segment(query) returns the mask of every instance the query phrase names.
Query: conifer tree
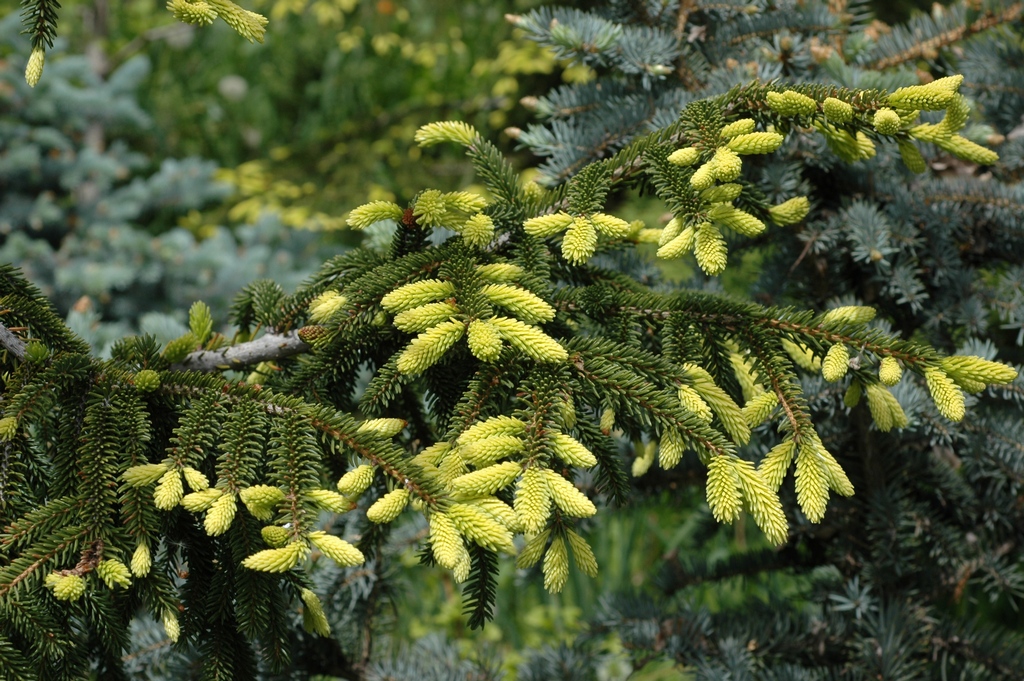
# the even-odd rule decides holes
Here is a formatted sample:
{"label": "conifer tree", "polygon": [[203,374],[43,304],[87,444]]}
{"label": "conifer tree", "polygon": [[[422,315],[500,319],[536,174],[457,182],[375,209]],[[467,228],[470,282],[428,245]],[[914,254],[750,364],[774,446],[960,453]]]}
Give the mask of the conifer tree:
{"label": "conifer tree", "polygon": [[[822,311],[865,302],[877,310],[876,328],[893,329],[943,348],[1020,362],[1020,242],[1024,197],[1021,179],[1023,100],[1019,97],[1021,4],[951,5],[892,28],[878,22],[860,6],[781,3],[757,12],[730,5],[608,2],[588,12],[553,7],[510,19],[539,41],[592,68],[594,78],[526,101],[545,121],[514,136],[547,160],[541,168],[549,182],[559,182],[663,123],[681,103],[727,91],[750,76],[782,82],[908,86],[870,116],[875,133],[897,143],[886,146],[845,126],[858,115],[856,103],[829,96],[821,101],[822,119],[809,121],[761,163],[745,161],[737,184],[780,201],[798,187],[810,200],[786,229],[729,237],[730,251],[758,254],[760,273],[747,296],[777,304],[811,305]],[[831,678],[829,674],[890,678],[1016,678],[1024,653],[1012,612],[1020,597],[1016,471],[1021,470],[1019,378],[1010,389],[973,391],[966,419],[951,427],[937,418],[953,404],[928,406],[921,397],[938,386],[934,377],[908,381],[895,360],[882,359],[874,383],[856,378],[863,357],[835,345],[825,353],[791,353],[811,374],[800,381],[824,439],[858,491],[816,526],[804,525],[781,550],[751,550],[714,563],[699,556],[674,557],[662,566],[658,599],[624,597],[600,614],[594,632],[614,631],[631,647],[638,662],[664,656],[695,669],[699,678],[720,678],[727,668],[743,678]],[[777,574],[809,575],[804,592],[810,607],[745,600],[737,610],[713,615],[685,602],[690,587]],[[926,124],[907,121],[899,106],[932,107],[914,95],[961,73],[966,77],[945,114],[921,112]],[[778,436],[755,427],[756,449],[772,452]],[[671,260],[687,253],[662,243],[656,257]],[[745,411],[775,408],[770,397],[748,401]],[[691,639],[662,644],[665,630],[688,632]],[[789,514],[800,496],[799,481],[783,504]],[[553,665],[563,653],[552,649],[537,658]],[[668,480],[660,478],[642,485],[655,494]],[[676,161],[697,163],[692,151],[682,151]],[[996,145],[999,155],[974,146],[978,141]]]}
{"label": "conifer tree", "polygon": [[[740,239],[764,239],[805,222],[812,207],[809,182],[768,191],[753,178],[762,158],[781,158],[806,145],[830,146],[844,163],[925,141],[976,163],[994,164],[996,154],[958,134],[969,112],[957,74],[917,86],[865,88],[823,83],[754,81],[692,99],[652,129],[582,161],[551,189],[521,179],[497,148],[464,122],[434,123],[416,132],[419,144],[463,146],[488,194],[424,189],[405,204],[371,201],[349,214],[350,227],[392,226],[388,252],[359,249],[333,257],[291,295],[268,279],[240,291],[230,317],[238,332],[228,339],[204,303],[191,306],[188,332],[163,346],[147,335],[124,338],[101,360],[55,316],[52,305],[11,265],[0,270],[3,396],[0,440],[0,671],[10,679],[123,678],[133,671],[126,652],[138,617],[160,623],[180,678],[244,679],[285,674],[294,662],[308,674],[326,649],[334,676],[365,677],[369,659],[347,656],[338,642],[363,624],[339,618],[334,596],[357,572],[376,576],[389,540],[410,517],[420,518],[423,569],[444,569],[463,585],[468,621],[478,627],[492,615],[498,561],[511,554],[522,569],[537,566],[548,591],[559,592],[572,569],[592,576],[599,568],[581,522],[633,497],[629,474],[667,481],[681,468],[701,470],[710,514],[720,524],[749,515],[772,549],[736,559],[731,570],[842,566],[834,536],[859,547],[866,506],[869,531],[909,544],[879,558],[872,543],[849,556],[882,595],[876,604],[856,579],[825,613],[824,627],[793,628],[812,616],[792,608],[713,626],[701,613],[660,613],[648,603],[617,603],[602,621],[632,647],[654,649],[649,633],[669,634],[659,653],[714,674],[769,668],[773,678],[827,678],[849,668],[862,675],[882,664],[921,668],[927,655],[920,630],[906,625],[928,620],[929,593],[900,598],[908,563],[931,551],[934,575],[985,570],[1000,577],[997,539],[1013,533],[987,514],[1015,488],[983,465],[962,475],[928,455],[934,446],[985,451],[1007,429],[967,411],[974,393],[1018,395],[1017,372],[977,341],[956,355],[944,340],[894,332],[871,307],[854,300],[823,310],[749,302],[697,287],[653,287],[620,264],[648,243],[663,257],[691,257],[708,277],[721,275]],[[1004,637],[957,622],[952,630],[928,629],[952,668],[1005,677],[1018,651]],[[654,194],[673,216],[663,227],[618,218],[609,197],[638,190]],[[591,30],[582,21],[545,24],[600,51],[615,49],[618,33]],[[564,664],[576,652],[565,648],[536,656],[523,676],[571,666],[584,678],[587,664]],[[875,444],[914,424],[917,444],[882,457]],[[928,526],[886,525],[893,504]],[[630,462],[618,455],[622,442],[652,443]],[[887,477],[918,470],[903,490]],[[976,533],[974,547],[955,536],[966,525]],[[909,642],[899,656],[889,645],[892,636]],[[666,69],[639,69],[640,81]],[[924,531],[944,542],[924,546]],[[769,257],[765,270],[785,271]]]}

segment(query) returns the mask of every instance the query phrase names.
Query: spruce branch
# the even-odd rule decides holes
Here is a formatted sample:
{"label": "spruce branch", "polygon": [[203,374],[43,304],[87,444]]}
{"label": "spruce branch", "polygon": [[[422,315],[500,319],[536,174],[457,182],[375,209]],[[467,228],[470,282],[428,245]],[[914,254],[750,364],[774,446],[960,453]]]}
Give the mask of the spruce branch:
{"label": "spruce branch", "polygon": [[7,350],[19,360],[25,360],[26,343],[19,338],[2,323],[0,323],[0,346]]}
{"label": "spruce branch", "polygon": [[301,339],[297,330],[281,333],[267,333],[257,339],[215,350],[199,350],[189,353],[184,359],[170,366],[171,371],[186,371],[211,372],[242,369],[263,362],[270,362],[310,352],[312,347]]}

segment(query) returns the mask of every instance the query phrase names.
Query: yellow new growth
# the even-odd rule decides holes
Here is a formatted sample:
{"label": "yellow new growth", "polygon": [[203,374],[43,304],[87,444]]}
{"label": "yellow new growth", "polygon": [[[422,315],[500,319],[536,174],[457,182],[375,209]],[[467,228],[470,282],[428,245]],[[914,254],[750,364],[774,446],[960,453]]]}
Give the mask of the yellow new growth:
{"label": "yellow new growth", "polygon": [[599,423],[599,427],[602,433],[606,435],[610,434],[615,424],[615,417],[616,415],[614,409],[607,407],[602,411]]}
{"label": "yellow new growth", "polygon": [[425,304],[399,313],[394,317],[394,326],[400,330],[409,333],[419,333],[450,319],[459,312],[458,308],[446,301]]}
{"label": "yellow new growth", "polygon": [[279,488],[267,485],[256,485],[241,490],[238,496],[251,514],[258,519],[268,521],[272,519],[274,507],[284,499],[285,495]]}
{"label": "yellow new growth", "polygon": [[439,565],[447,570],[454,570],[463,557],[467,553],[461,537],[451,519],[443,513],[437,512],[430,515],[430,538],[433,554]]}
{"label": "yellow new growth", "polygon": [[336,563],[340,567],[349,567],[364,564],[365,556],[355,546],[340,538],[322,531],[315,531],[308,534],[309,541],[326,556]]}
{"label": "yellow new growth", "polygon": [[551,533],[550,530],[546,530],[528,539],[523,549],[517,558],[515,566],[519,569],[526,569],[534,566],[544,553],[549,538]]}
{"label": "yellow new growth", "polygon": [[296,541],[281,548],[269,549],[259,551],[242,561],[243,567],[257,571],[275,573],[287,572],[296,566],[307,554],[308,548],[304,542]]}
{"label": "yellow new growth", "polygon": [[888,386],[894,386],[900,382],[902,375],[902,368],[896,359],[890,356],[886,356],[881,359],[879,367],[879,378],[882,383]]}
{"label": "yellow new growth", "polygon": [[774,491],[778,490],[792,462],[795,449],[795,442],[791,439],[787,439],[772,448],[759,464],[758,469],[766,483]]}
{"label": "yellow new growth", "polygon": [[481,213],[477,213],[468,219],[462,226],[460,231],[466,243],[474,247],[482,248],[488,245],[494,237],[495,233],[495,226],[492,218],[485,214]]}
{"label": "yellow new growth", "polygon": [[908,420],[902,407],[898,401],[886,387],[880,384],[872,383],[865,386],[869,410],[876,425],[881,432],[889,432],[893,427],[902,428],[908,424]]}
{"label": "yellow new growth", "polygon": [[633,460],[633,465],[630,471],[634,477],[640,477],[646,473],[654,462],[654,453],[657,449],[657,442],[648,442],[643,445],[643,449],[638,457]]}
{"label": "yellow new growth", "polygon": [[723,225],[743,235],[750,237],[757,236],[765,230],[765,226],[762,221],[746,212],[726,203],[717,203],[710,208],[707,213],[709,219],[716,223]]}
{"label": "yellow new growth", "polygon": [[381,301],[382,307],[393,313],[400,313],[443,298],[453,296],[455,292],[452,282],[429,279],[407,284],[386,294]]}
{"label": "yellow new growth", "polygon": [[769,209],[769,213],[775,224],[782,226],[795,224],[804,219],[808,213],[810,208],[807,196],[798,196],[790,199]]}
{"label": "yellow new growth", "polygon": [[526,533],[534,535],[543,529],[549,516],[551,500],[547,484],[541,471],[533,466],[525,470],[518,484],[514,501],[514,509]]}
{"label": "yellow new growth", "polygon": [[181,476],[177,469],[171,469],[162,475],[154,491],[154,505],[161,510],[171,510],[180,503],[184,493]]}
{"label": "yellow new growth", "polygon": [[550,440],[552,453],[570,465],[589,469],[597,464],[597,460],[593,453],[577,440],[563,433],[555,433]]}
{"label": "yellow new growth", "polygon": [[108,588],[112,589],[117,585],[127,588],[131,586],[131,573],[128,567],[118,560],[107,559],[102,561],[97,565],[96,570],[97,575],[102,579]]}
{"label": "yellow new growth", "polygon": [[176,613],[169,609],[165,609],[162,616],[162,623],[168,639],[175,643],[177,642],[180,636],[180,626]]}
{"label": "yellow new growth", "polygon": [[725,241],[720,232],[713,224],[705,222],[697,228],[695,236],[694,253],[698,264],[704,272],[710,276],[714,276],[724,271],[727,263],[727,249]]}
{"label": "yellow new growth", "polygon": [[707,371],[696,365],[687,363],[682,366],[691,382],[692,386],[718,416],[726,430],[737,444],[746,444],[750,437],[750,430],[740,408],[725,391],[718,386]]}
{"label": "yellow new growth", "polygon": [[883,107],[876,111],[873,117],[873,126],[878,133],[884,135],[894,135],[899,131],[901,124],[901,120],[898,114],[891,109]]}
{"label": "yellow new growth", "polygon": [[756,125],[755,120],[748,118],[740,119],[724,126],[719,135],[724,139],[728,139],[743,135],[749,134],[754,132]]}
{"label": "yellow new growth", "polygon": [[951,378],[941,369],[934,367],[928,367],[924,372],[929,391],[938,410],[943,416],[953,421],[960,421],[965,416],[965,406],[964,395]]}
{"label": "yellow new growth", "polygon": [[821,326],[835,326],[848,324],[853,325],[862,325],[867,323],[874,319],[876,315],[876,309],[866,306],[842,306],[830,310],[825,313],[822,319]]}
{"label": "yellow new growth", "polygon": [[577,566],[582,572],[592,578],[596,578],[598,571],[598,564],[589,543],[581,536],[572,530],[566,529],[566,538],[573,553],[574,559]]}
{"label": "yellow new growth", "polygon": [[746,403],[742,409],[743,416],[749,427],[753,428],[759,425],[768,419],[772,411],[779,403],[778,395],[774,392],[764,392],[750,400]]}
{"label": "yellow new growth", "polygon": [[822,110],[828,120],[832,122],[842,124],[850,122],[853,116],[853,109],[851,105],[838,99],[831,97],[827,97],[822,103]]}
{"label": "yellow new growth", "polygon": [[454,503],[449,507],[448,515],[460,533],[470,540],[487,549],[514,554],[515,549],[511,532],[497,521],[489,514],[477,507],[470,504]]}
{"label": "yellow new growth", "polygon": [[339,293],[335,291],[327,291],[311,301],[308,306],[310,322],[314,324],[322,324],[331,318],[335,313],[344,308],[347,303],[347,299]]}
{"label": "yellow new growth", "polygon": [[465,497],[472,497],[490,495],[505,487],[518,477],[522,470],[522,466],[515,462],[508,461],[480,469],[455,478],[451,484],[454,492]]}
{"label": "yellow new growth", "polygon": [[480,288],[480,293],[493,304],[507,309],[522,321],[532,324],[550,321],[555,317],[555,310],[551,305],[527,289],[508,284],[487,284]]}
{"label": "yellow new growth", "polygon": [[471,322],[468,328],[467,340],[469,348],[473,355],[482,361],[493,362],[499,358],[502,347],[502,339],[498,329],[486,320],[475,319]]}
{"label": "yellow new growth", "polygon": [[691,166],[699,159],[699,151],[693,147],[685,147],[677,150],[671,153],[667,159],[670,163],[686,167]]}
{"label": "yellow new growth", "polygon": [[357,432],[364,433],[368,433],[381,438],[391,438],[397,435],[404,429],[407,424],[405,420],[397,418],[380,418],[365,420],[358,425]]}
{"label": "yellow new growth", "polygon": [[396,204],[386,201],[374,201],[353,209],[347,219],[347,223],[351,228],[359,230],[364,229],[378,222],[385,220],[399,221],[403,215],[403,209]]}
{"label": "yellow new growth", "polygon": [[490,437],[478,439],[468,443],[460,445],[459,452],[465,461],[477,466],[485,466],[493,463],[502,458],[521,452],[524,446],[523,440],[517,436],[505,435],[496,435]]}
{"label": "yellow new growth", "polygon": [[306,496],[321,509],[338,514],[346,513],[355,506],[351,501],[342,495],[330,490],[320,489],[306,491]]}
{"label": "yellow new growth", "polygon": [[813,99],[807,96],[791,90],[788,90],[781,93],[769,92],[766,98],[768,106],[774,111],[784,116],[809,115],[817,112],[817,102]]}
{"label": "yellow new growth", "polygon": [[542,238],[552,236],[565,230],[574,223],[574,217],[564,212],[558,213],[539,216],[526,220],[523,225],[525,231],[530,235]]}
{"label": "yellow new growth", "polygon": [[1017,370],[1007,365],[991,361],[975,356],[950,356],[941,360],[940,364],[949,377],[967,389],[966,383],[995,384],[1006,384],[1012,382],[1017,376]]}
{"label": "yellow new growth", "polygon": [[382,496],[367,509],[366,515],[367,519],[376,524],[382,524],[392,522],[404,510],[409,500],[409,492],[404,488],[398,488]]}
{"label": "yellow new growth", "polygon": [[489,320],[509,343],[535,360],[542,362],[565,362],[568,357],[566,350],[552,338],[536,327],[528,325],[516,319],[504,317],[494,317]]}
{"label": "yellow new growth", "polygon": [[729,147],[719,147],[716,152],[711,162],[715,179],[724,182],[731,182],[739,177],[742,171],[742,161],[739,155]]}
{"label": "yellow new growth", "polygon": [[471,444],[482,439],[500,435],[520,435],[525,432],[526,424],[517,418],[502,415],[490,418],[484,421],[475,424],[466,430],[459,438],[460,444]]}
{"label": "yellow new growth", "polygon": [[564,586],[568,576],[568,558],[564,540],[556,535],[548,549],[543,563],[544,587],[550,593],[559,593]]}
{"label": "yellow new growth", "polygon": [[340,493],[350,498],[355,498],[362,494],[372,483],[374,475],[374,467],[367,465],[360,465],[344,474],[337,483],[337,488]]}
{"label": "yellow new growth", "polygon": [[273,548],[279,548],[286,545],[290,536],[288,530],[282,527],[270,525],[272,526],[266,526],[261,529],[261,537],[267,545]]}
{"label": "yellow new growth", "polygon": [[[695,229],[688,226],[660,247],[656,253],[657,257],[665,259],[675,259],[690,251],[694,246]],[[662,231],[662,235],[667,234],[668,226]]]}
{"label": "yellow new growth", "polygon": [[549,469],[542,469],[552,501],[565,514],[573,517],[584,518],[593,516],[597,510],[592,501],[563,476]]}
{"label": "yellow new growth", "polygon": [[732,459],[746,508],[771,544],[778,545],[785,543],[788,533],[788,524],[780,501],[777,495],[755,468],[752,462],[738,458]]}
{"label": "yellow new growth", "polygon": [[466,146],[470,146],[477,135],[477,131],[469,124],[458,121],[434,122],[420,127],[415,134],[414,141],[422,147],[427,147],[446,142],[453,142]]}
{"label": "yellow new growth", "polygon": [[35,46],[32,51],[26,66],[25,75],[26,82],[29,86],[34,88],[39,81],[43,72],[45,60],[45,50],[40,46]]}
{"label": "yellow new growth", "polygon": [[453,320],[439,324],[414,338],[398,358],[397,368],[401,373],[412,375],[421,373],[434,364],[462,337],[466,329],[466,324],[460,321]]}
{"label": "yellow new growth", "polygon": [[204,521],[204,527],[208,535],[213,536],[218,536],[224,533],[228,530],[234,519],[236,511],[236,497],[232,494],[225,494],[216,499],[208,511]]}
{"label": "yellow new growth", "polygon": [[318,596],[311,590],[304,588],[300,592],[300,596],[305,606],[303,613],[303,618],[304,628],[309,632],[314,632],[325,638],[330,636],[330,627]]}
{"label": "yellow new growth", "polygon": [[844,343],[835,343],[829,350],[822,363],[822,375],[825,380],[829,382],[836,382],[846,375],[849,367],[849,353]]}
{"label": "yellow new growth", "polygon": [[522,277],[525,272],[521,267],[510,263],[492,263],[494,264],[481,265],[477,266],[476,271],[479,276],[486,281],[496,283],[505,283],[514,281]]}
{"label": "yellow new growth", "polygon": [[675,467],[681,461],[685,448],[684,443],[679,433],[673,428],[666,428],[659,445],[659,463],[663,469],[667,470]]}
{"label": "yellow new growth", "polygon": [[598,236],[596,227],[588,218],[580,216],[575,218],[565,234],[562,244],[562,254],[571,264],[583,264],[596,250]]}
{"label": "yellow new growth", "polygon": [[148,545],[145,541],[141,541],[136,547],[131,559],[130,568],[133,575],[137,577],[144,577],[148,575],[152,566],[151,553]]}
{"label": "yellow new growth", "polygon": [[134,487],[142,487],[152,484],[161,478],[168,470],[167,464],[144,464],[128,468],[121,476],[128,484]]}
{"label": "yellow new growth", "polygon": [[774,152],[784,141],[783,135],[773,132],[752,132],[736,136],[728,142],[727,147],[736,153],[744,155],[763,154]]}

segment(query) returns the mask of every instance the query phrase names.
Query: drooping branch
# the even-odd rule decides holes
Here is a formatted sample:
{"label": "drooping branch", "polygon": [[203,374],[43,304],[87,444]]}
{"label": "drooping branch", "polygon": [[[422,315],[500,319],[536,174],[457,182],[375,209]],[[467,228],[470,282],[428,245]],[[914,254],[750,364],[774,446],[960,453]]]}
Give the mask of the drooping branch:
{"label": "drooping branch", "polygon": [[281,359],[310,351],[312,347],[299,338],[297,330],[281,334],[269,333],[254,340],[217,350],[201,350],[190,353],[180,362],[171,365],[170,370],[187,370],[205,372],[211,372],[232,369],[240,369],[263,362]]}

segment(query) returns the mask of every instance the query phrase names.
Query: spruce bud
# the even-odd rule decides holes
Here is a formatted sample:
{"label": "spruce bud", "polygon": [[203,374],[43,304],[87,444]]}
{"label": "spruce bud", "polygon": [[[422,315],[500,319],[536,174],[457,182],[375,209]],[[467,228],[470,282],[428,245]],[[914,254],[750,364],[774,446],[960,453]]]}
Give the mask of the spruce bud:
{"label": "spruce bud", "polygon": [[822,375],[825,380],[829,382],[834,382],[839,380],[846,375],[849,365],[849,353],[844,343],[836,343],[831,347],[822,363]]}
{"label": "spruce bud", "polygon": [[360,465],[344,474],[338,482],[337,487],[338,491],[347,497],[355,498],[362,494],[372,483],[374,475],[374,467],[367,465]]}
{"label": "spruce bud", "polygon": [[151,392],[159,388],[161,383],[159,374],[155,371],[147,369],[137,372],[134,378],[134,383],[138,391],[145,393]]}
{"label": "spruce bud", "polygon": [[386,201],[374,201],[353,209],[347,219],[347,224],[354,229],[361,230],[379,222],[386,220],[399,221],[403,216],[403,209],[396,204]]}
{"label": "spruce bud", "polygon": [[943,370],[935,367],[931,367],[924,370],[926,381],[933,400],[939,412],[945,417],[953,421],[959,421],[965,416],[965,405],[964,396],[962,392]]}
{"label": "spruce bud", "polygon": [[25,361],[36,364],[42,364],[49,356],[49,351],[45,345],[37,341],[30,341],[25,347]]}
{"label": "spruce bud", "polygon": [[778,133],[770,132],[753,132],[735,137],[729,141],[727,147],[731,150],[742,155],[765,154],[773,152],[781,145],[784,140],[784,136]]}
{"label": "spruce bud", "polygon": [[899,115],[891,109],[883,107],[876,111],[873,117],[873,125],[875,129],[879,134],[888,135],[894,135],[900,130],[901,121]]}
{"label": "spruce bud", "polygon": [[487,321],[478,319],[471,322],[468,329],[468,346],[473,355],[482,361],[493,362],[499,358],[502,347],[502,341],[501,336],[497,329]]}
{"label": "spruce bud", "polygon": [[677,150],[671,153],[667,159],[670,163],[681,166],[692,166],[699,159],[699,151],[693,147],[685,147]]}
{"label": "spruce bud", "polygon": [[261,529],[261,536],[264,542],[269,546],[273,548],[280,548],[285,546],[290,536],[289,532],[285,528],[277,526],[266,526]]}
{"label": "spruce bud", "polygon": [[152,564],[151,552],[148,544],[144,541],[140,541],[137,545],[131,560],[130,567],[132,574],[136,577],[144,577],[149,574]]}
{"label": "spruce bud", "polygon": [[340,567],[350,567],[363,564],[366,557],[354,546],[338,537],[322,531],[309,532],[308,537],[311,543]]}
{"label": "spruce bud", "polygon": [[330,627],[322,607],[321,601],[315,593],[309,589],[303,588],[300,593],[300,597],[304,604],[303,615],[303,626],[306,631],[311,633],[315,633],[325,638],[330,636]]}
{"label": "spruce bud", "polygon": [[25,79],[28,85],[34,88],[40,79],[43,72],[45,60],[45,50],[40,46],[35,46],[32,51],[26,66],[25,75]]}
{"label": "spruce bud", "polygon": [[799,196],[790,199],[769,209],[769,213],[773,221],[778,225],[782,226],[795,224],[804,219],[808,213],[810,208],[807,196]]}
{"label": "spruce bud", "polygon": [[887,386],[894,386],[900,382],[902,375],[902,369],[896,359],[890,356],[886,356],[881,359],[879,369],[879,378],[881,382]]}
{"label": "spruce bud", "polygon": [[409,492],[404,488],[398,488],[382,496],[367,509],[366,515],[367,519],[374,523],[381,524],[388,523],[394,520],[405,508],[409,500]]}
{"label": "spruce bud", "polygon": [[113,589],[116,584],[126,588],[131,587],[131,573],[128,567],[118,560],[112,560],[108,559],[102,561],[97,565],[96,570],[97,575],[102,579],[108,588]]}
{"label": "spruce bud", "polygon": [[18,429],[18,422],[17,418],[8,416],[0,419],[0,441],[11,441],[15,436]]}
{"label": "spruce bud", "polygon": [[466,243],[471,246],[482,248],[488,245],[494,237],[495,233],[495,226],[493,221],[489,216],[482,213],[477,213],[465,222],[462,227],[461,232]]}
{"label": "spruce bud", "polygon": [[543,565],[544,585],[545,589],[552,594],[559,593],[566,583],[568,576],[568,558],[564,540],[556,535],[546,553]]}
{"label": "spruce bud", "polygon": [[749,118],[741,119],[724,126],[720,132],[720,136],[724,139],[728,139],[743,135],[749,134],[754,132],[756,125],[754,120]]}
{"label": "spruce bud", "polygon": [[828,97],[822,102],[822,110],[826,118],[833,123],[845,124],[851,121],[853,116],[853,109],[851,105],[836,98]]}

